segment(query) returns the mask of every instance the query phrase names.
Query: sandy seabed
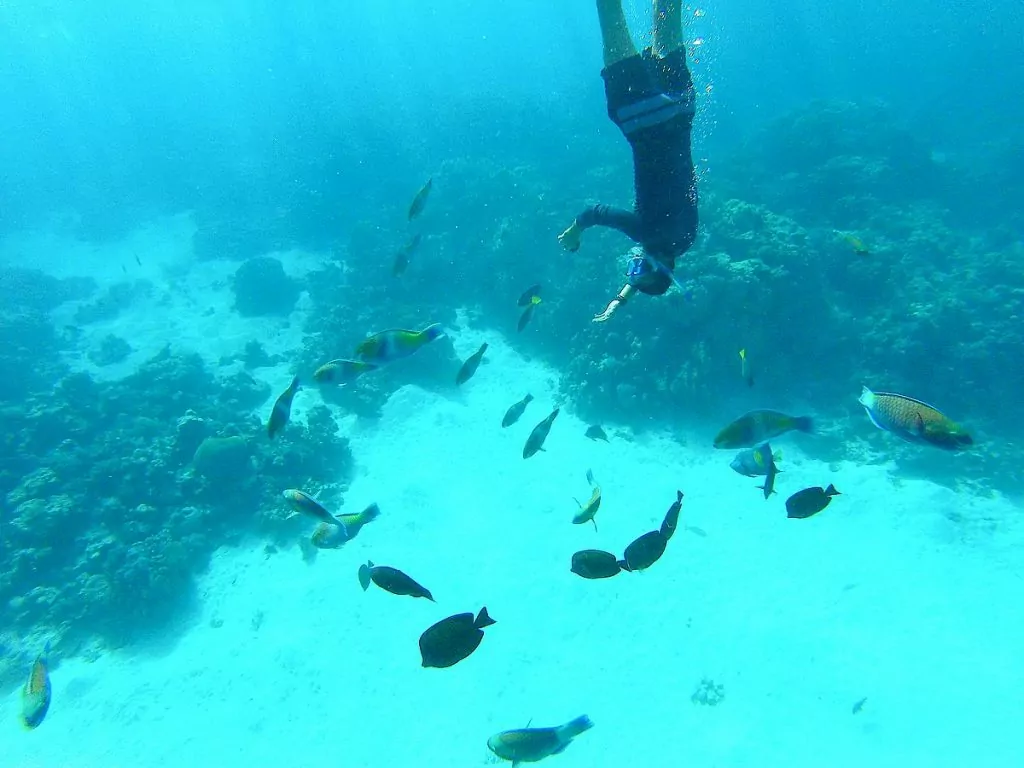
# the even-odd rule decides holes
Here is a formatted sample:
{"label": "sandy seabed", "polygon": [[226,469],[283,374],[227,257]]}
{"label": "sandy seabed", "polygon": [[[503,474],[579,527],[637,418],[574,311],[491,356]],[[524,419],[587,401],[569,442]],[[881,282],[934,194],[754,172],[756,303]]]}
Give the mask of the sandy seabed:
{"label": "sandy seabed", "polygon": [[[465,768],[493,763],[485,741],[497,731],[526,726],[558,725],[586,712],[596,725],[546,764],[561,766],[1006,766],[1019,764],[1017,729],[1024,718],[1024,629],[1018,608],[1024,564],[1019,508],[1004,499],[971,497],[921,480],[896,478],[893,466],[829,465],[812,457],[814,439],[777,442],[785,451],[777,495],[765,502],[756,484],[728,468],[732,453],[712,450],[709,435],[637,437],[610,424],[611,443],[594,442],[557,392],[557,372],[523,359],[497,332],[465,327],[452,331],[460,357],[489,341],[488,361],[454,397],[407,387],[396,392],[373,424],[342,418],[358,466],[343,512],[377,501],[383,514],[340,551],[322,551],[312,564],[303,561],[298,546],[267,556],[261,544],[219,551],[200,585],[201,606],[179,639],[162,647],[62,662],[52,673],[53,701],[47,720],[33,732],[21,730],[17,690],[2,700],[0,767],[120,768],[154,766],[312,766]],[[89,333],[128,332],[142,359],[189,318],[182,295],[225,332],[174,336],[214,361],[255,334],[232,331],[223,278],[211,273]],[[681,527],[662,559],[646,572],[587,582],[568,571],[572,552],[591,547],[620,553],[631,540],[659,525],[678,488],[685,493]],[[473,656],[449,669],[422,669],[416,639],[429,625],[448,615],[485,607],[496,621]],[[367,560],[400,568],[433,591],[437,603],[359,588],[356,569]],[[842,492],[823,513],[806,520],[787,520],[783,500],[799,488],[832,483]],[[575,501],[588,497],[587,468],[604,489],[597,527],[571,525]],[[555,405],[563,406],[543,453],[523,461],[521,450],[528,433]],[[297,324],[260,329],[272,352],[297,342]],[[501,415],[528,391],[536,398],[518,424],[502,430]],[[722,688],[714,707],[691,700],[705,678]],[[256,371],[278,390],[290,377],[283,367]],[[320,398],[304,390],[295,401],[297,418]]]}

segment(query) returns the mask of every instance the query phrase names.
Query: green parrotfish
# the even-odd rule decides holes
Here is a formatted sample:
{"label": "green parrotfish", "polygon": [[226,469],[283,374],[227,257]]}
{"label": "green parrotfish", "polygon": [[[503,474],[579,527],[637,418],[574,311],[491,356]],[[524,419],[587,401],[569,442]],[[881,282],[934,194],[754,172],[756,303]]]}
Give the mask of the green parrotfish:
{"label": "green parrotfish", "polygon": [[489,738],[487,744],[489,749],[498,757],[512,762],[513,766],[526,762],[537,762],[547,757],[563,752],[574,738],[593,727],[593,723],[588,716],[583,715],[561,726],[541,728],[524,728],[501,732]]}
{"label": "green parrotfish", "polygon": [[908,442],[926,444],[948,450],[962,449],[973,444],[973,437],[958,424],[933,407],[916,399],[893,393],[875,393],[865,386],[858,401],[866,410],[871,420],[878,428],[890,432]]}
{"label": "green parrotfish", "polygon": [[813,431],[813,420],[809,417],[795,417],[773,410],[762,409],[748,412],[731,423],[721,430],[714,440],[714,447],[724,449],[750,447],[790,431],[796,430],[809,433]]}
{"label": "green parrotfish", "polygon": [[419,331],[396,329],[386,330],[375,334],[362,341],[356,348],[354,357],[362,361],[382,365],[410,356],[427,344],[443,336],[444,332],[440,324],[435,323]]}
{"label": "green parrotfish", "polygon": [[289,421],[293,399],[296,393],[300,388],[299,376],[295,376],[287,389],[281,393],[275,402],[267,427],[268,436],[272,439],[282,430]]}

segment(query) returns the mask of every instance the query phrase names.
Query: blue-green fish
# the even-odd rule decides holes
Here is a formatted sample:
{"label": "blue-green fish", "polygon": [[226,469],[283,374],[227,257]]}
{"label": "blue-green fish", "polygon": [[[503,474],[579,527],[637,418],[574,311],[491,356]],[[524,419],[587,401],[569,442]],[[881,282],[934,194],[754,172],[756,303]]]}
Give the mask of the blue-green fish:
{"label": "blue-green fish", "polygon": [[300,388],[299,376],[295,376],[289,386],[276,400],[267,426],[268,435],[272,440],[277,433],[281,431],[290,419],[290,415],[293,399],[295,394]]}
{"label": "blue-green fish", "polygon": [[913,443],[924,443],[948,450],[954,450],[973,445],[973,438],[966,430],[933,407],[915,399],[895,393],[875,393],[864,386],[858,401],[866,410],[872,422],[880,429],[891,432],[905,441]]}
{"label": "blue-green fish", "polygon": [[344,523],[333,515],[310,495],[298,489],[287,489],[281,494],[297,512],[322,522],[345,529]]}
{"label": "blue-green fish", "polygon": [[310,542],[318,549],[338,549],[357,535],[363,526],[379,517],[380,511],[378,503],[373,503],[358,513],[343,513],[334,516],[343,524],[339,526],[331,522],[320,522],[311,536]]}
{"label": "blue-green fish", "polygon": [[714,440],[714,448],[738,448],[749,447],[778,436],[792,430],[810,432],[814,429],[811,417],[793,417],[778,411],[762,409],[751,411],[740,417],[721,430]]}
{"label": "blue-green fish", "polygon": [[411,355],[430,342],[444,335],[441,324],[435,323],[420,331],[396,329],[382,331],[367,338],[357,346],[354,355],[357,359],[379,365],[393,362]]}
{"label": "blue-green fish", "polygon": [[21,708],[21,719],[25,728],[33,729],[42,723],[49,709],[51,698],[51,686],[49,678],[47,657],[51,646],[48,641],[42,653],[34,662],[22,693]]}
{"label": "blue-green fish", "polygon": [[771,464],[782,459],[782,451],[773,452],[769,443],[766,441],[751,448],[741,451],[735,456],[730,465],[733,470],[742,475],[748,477],[764,476],[768,474]]}
{"label": "blue-green fish", "polygon": [[489,749],[500,758],[511,761],[515,765],[525,762],[537,762],[547,757],[562,753],[574,738],[593,727],[593,723],[588,716],[583,715],[561,726],[542,728],[525,728],[501,732],[489,738],[487,744]]}
{"label": "blue-green fish", "polygon": [[368,362],[343,359],[334,359],[317,368],[313,375],[315,381],[321,384],[331,383],[343,386],[351,383],[363,374],[378,369],[377,365]]}

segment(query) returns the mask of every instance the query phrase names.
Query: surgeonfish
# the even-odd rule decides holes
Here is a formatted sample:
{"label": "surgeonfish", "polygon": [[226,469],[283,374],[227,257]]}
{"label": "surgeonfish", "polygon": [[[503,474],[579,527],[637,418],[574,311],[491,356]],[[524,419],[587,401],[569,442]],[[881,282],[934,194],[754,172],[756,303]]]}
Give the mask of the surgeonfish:
{"label": "surgeonfish", "polygon": [[524,447],[523,454],[524,459],[530,458],[538,452],[542,450],[552,425],[560,410],[559,408],[555,408],[552,413],[536,426],[532,431]]}
{"label": "surgeonfish", "polygon": [[488,347],[488,342],[481,343],[480,348],[463,363],[456,377],[456,385],[460,386],[466,382],[474,375],[478,368]]}
{"label": "surgeonfish", "polygon": [[273,439],[277,433],[281,431],[289,421],[293,399],[295,394],[300,388],[300,381],[298,376],[295,376],[287,389],[279,395],[273,407],[271,415],[268,421],[267,430],[269,438]]}
{"label": "surgeonfish", "polygon": [[503,418],[502,423],[503,428],[513,425],[520,419],[529,403],[534,399],[531,394],[527,394],[523,399],[509,407]]}
{"label": "surgeonfish", "polygon": [[421,233],[416,233],[397,251],[393,265],[392,272],[395,277],[400,277],[407,269],[412,255],[418,248],[422,238]]}
{"label": "surgeonfish", "polygon": [[379,366],[369,362],[344,359],[336,359],[328,362],[316,369],[313,375],[316,382],[323,384],[336,384],[341,387],[351,383],[363,374],[377,369]]}
{"label": "surgeonfish", "polygon": [[512,762],[513,766],[526,762],[537,762],[547,757],[561,753],[572,741],[577,736],[593,727],[593,723],[585,714],[561,726],[542,728],[525,728],[501,732],[489,738],[487,744],[489,749],[498,757]]}
{"label": "surgeonfish", "polygon": [[34,729],[42,723],[48,711],[51,700],[51,685],[48,672],[48,658],[51,643],[47,642],[42,653],[37,657],[32,666],[27,680],[22,692],[21,703],[21,719],[25,728]]}
{"label": "surgeonfish", "polygon": [[738,473],[747,477],[767,476],[770,467],[774,461],[782,460],[782,451],[773,452],[768,440],[750,448],[743,450],[736,454],[729,466]]}
{"label": "surgeonfish", "polygon": [[534,299],[540,299],[541,284],[535,284],[530,287],[520,295],[517,301],[517,305],[520,307],[526,307],[534,303]]}
{"label": "surgeonfish", "polygon": [[633,571],[642,571],[650,567],[665,553],[668,538],[659,530],[649,532],[639,537],[628,545],[625,551],[623,560],[625,564],[624,570]]}
{"label": "surgeonfish", "polygon": [[747,350],[744,348],[739,351],[740,363],[740,370],[741,376],[748,386],[754,386],[754,379],[752,365],[747,354]]}
{"label": "surgeonfish", "polygon": [[295,511],[324,523],[330,524],[345,529],[344,523],[329,512],[310,495],[298,489],[287,489],[281,493]]}
{"label": "surgeonfish", "polygon": [[356,348],[354,356],[361,361],[382,365],[410,356],[424,346],[445,334],[440,324],[435,323],[419,331],[396,329],[387,330],[375,334],[362,341]]}
{"label": "surgeonfish", "polygon": [[589,469],[587,472],[587,479],[592,487],[592,495],[585,505],[574,499],[579,507],[578,511],[574,516],[572,520],[573,524],[583,524],[587,522],[593,522],[595,530],[597,530],[595,516],[601,505],[601,488],[595,481],[592,473]]}
{"label": "surgeonfish", "polygon": [[334,517],[342,522],[344,526],[338,526],[332,523],[324,522],[319,523],[311,536],[310,541],[315,548],[322,549],[338,549],[356,536],[364,525],[376,519],[380,513],[379,505],[373,503],[358,513],[339,514]]}
{"label": "surgeonfish", "polygon": [[809,417],[795,417],[773,410],[762,409],[748,412],[728,425],[719,432],[714,441],[714,448],[738,448],[749,447],[793,430],[808,432],[813,431],[813,420]]}
{"label": "surgeonfish", "polygon": [[586,437],[595,441],[600,440],[607,442],[609,442],[608,436],[602,426],[594,424],[588,427],[585,433]]}
{"label": "surgeonfish", "polygon": [[521,332],[531,320],[536,306],[541,303],[541,298],[538,296],[534,296],[524,310],[521,315],[517,324],[517,331]]}
{"label": "surgeonfish", "polygon": [[411,203],[408,213],[408,219],[411,221],[420,215],[424,209],[432,188],[432,176],[427,181],[416,194]]}
{"label": "surgeonfish", "polygon": [[666,513],[659,531],[667,541],[671,539],[677,527],[683,499],[684,495],[681,490],[677,490],[677,497]]}
{"label": "surgeonfish", "polygon": [[419,643],[423,667],[444,668],[450,667],[472,654],[480,644],[484,636],[483,629],[496,623],[488,614],[484,606],[474,619],[473,613],[463,613],[450,616],[432,625],[420,636]]}
{"label": "surgeonfish", "polygon": [[777,468],[771,455],[769,454],[767,471],[764,484],[757,487],[762,490],[765,500],[769,499],[771,495],[775,493],[774,488],[775,480],[780,471]]}
{"label": "surgeonfish", "polygon": [[864,386],[858,401],[866,410],[871,420],[878,428],[890,432],[908,442],[928,444],[942,449],[953,450],[961,449],[973,444],[973,438],[966,430],[933,407],[915,399],[895,393],[875,393]]}
{"label": "surgeonfish", "polygon": [[371,581],[382,589],[393,594],[401,596],[410,596],[416,598],[425,598],[434,602],[431,592],[400,570],[387,566],[375,566],[371,560],[359,567],[358,578],[363,591],[367,590]]}
{"label": "surgeonfish", "polygon": [[572,557],[570,571],[584,578],[592,580],[608,578],[617,575],[623,568],[625,563],[617,558],[614,554],[602,550],[589,549],[576,552]]}
{"label": "surgeonfish", "polygon": [[841,495],[831,483],[827,488],[811,487],[799,491],[788,498],[786,502],[787,517],[793,519],[803,519],[813,516],[827,507],[833,496]]}

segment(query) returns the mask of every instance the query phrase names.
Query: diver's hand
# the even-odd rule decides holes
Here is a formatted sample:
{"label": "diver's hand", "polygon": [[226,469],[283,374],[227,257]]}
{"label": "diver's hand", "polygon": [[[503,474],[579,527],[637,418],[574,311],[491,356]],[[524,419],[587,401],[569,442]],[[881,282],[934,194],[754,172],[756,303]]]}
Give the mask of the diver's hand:
{"label": "diver's hand", "polygon": [[558,236],[558,240],[564,249],[570,252],[576,252],[580,248],[582,231],[575,220],[568,228]]}
{"label": "diver's hand", "polygon": [[608,305],[603,312],[595,316],[591,321],[595,323],[603,323],[609,320],[623,302],[618,298],[614,298]]}

